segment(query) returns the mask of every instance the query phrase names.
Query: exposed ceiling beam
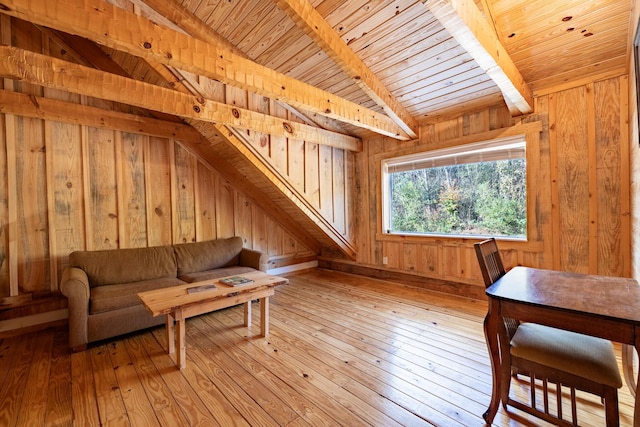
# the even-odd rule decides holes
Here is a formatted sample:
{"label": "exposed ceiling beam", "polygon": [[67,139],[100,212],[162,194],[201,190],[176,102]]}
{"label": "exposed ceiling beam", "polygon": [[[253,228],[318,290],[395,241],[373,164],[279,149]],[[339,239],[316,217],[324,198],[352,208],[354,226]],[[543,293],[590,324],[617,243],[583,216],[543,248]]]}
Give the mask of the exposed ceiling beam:
{"label": "exposed ceiling beam", "polygon": [[[207,25],[177,0],[131,0],[140,10],[142,15],[168,28],[172,28],[178,31],[183,32],[204,41],[222,46],[240,56],[244,58],[249,58],[246,54],[237,48],[211,27]],[[341,133],[345,133],[338,122],[332,120],[329,129],[326,125],[328,119],[323,115],[320,120],[318,114],[311,116],[284,102],[276,100],[279,104],[309,125],[331,130]],[[188,75],[173,67],[169,67],[175,75],[180,77],[184,81],[194,79]],[[198,80],[202,80],[203,76],[198,76]]]}
{"label": "exposed ceiling beam", "polygon": [[296,107],[395,138],[406,140],[411,138],[387,116],[349,101],[277,72],[238,55],[223,46],[209,43],[156,24],[149,20],[99,0],[50,0],[39,2],[28,0],[3,0],[0,12],[42,25],[91,39],[100,44],[138,56],[201,75],[259,94],[288,103]]}
{"label": "exposed ceiling beam", "polygon": [[418,134],[418,124],[411,115],[386,88],[378,78],[364,63],[312,5],[308,0],[274,0],[277,5],[352,79],[353,83],[361,89],[378,105],[383,108],[385,113],[412,138],[416,138]]}
{"label": "exposed ceiling beam", "polygon": [[186,118],[209,122],[229,124],[234,127],[253,130],[264,133],[316,142],[354,151],[362,150],[362,142],[356,138],[275,117],[171,90],[147,83],[27,51],[0,45],[0,75],[51,88],[66,90],[70,92],[123,103]]}
{"label": "exposed ceiling beam", "polygon": [[183,142],[188,141],[196,145],[207,145],[209,141],[189,125],[114,111],[109,111],[94,107],[78,104],[5,90],[0,90],[0,113],[17,115],[21,116],[68,123],[106,129],[112,129],[152,136],[175,139]]}
{"label": "exposed ceiling beam", "polygon": [[423,0],[424,4],[434,16],[472,57],[501,90],[505,101],[512,115],[528,114],[533,111],[533,98],[531,90],[518,70],[490,25],[483,16],[473,0]]}

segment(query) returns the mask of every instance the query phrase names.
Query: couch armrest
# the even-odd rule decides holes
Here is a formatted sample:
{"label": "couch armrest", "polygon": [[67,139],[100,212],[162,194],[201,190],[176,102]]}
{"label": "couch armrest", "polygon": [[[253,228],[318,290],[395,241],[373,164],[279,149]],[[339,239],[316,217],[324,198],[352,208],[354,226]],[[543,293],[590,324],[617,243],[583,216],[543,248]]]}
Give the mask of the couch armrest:
{"label": "couch armrest", "polygon": [[266,272],[267,268],[268,258],[266,254],[262,252],[246,248],[242,248],[240,253],[240,257],[239,262],[241,266],[250,267],[260,271]]}
{"label": "couch armrest", "polygon": [[67,267],[62,274],[60,289],[63,295],[68,298],[69,320],[69,343],[71,348],[76,351],[85,349],[88,342],[87,326],[88,320],[90,291],[88,278],[86,274],[82,269],[74,267]]}

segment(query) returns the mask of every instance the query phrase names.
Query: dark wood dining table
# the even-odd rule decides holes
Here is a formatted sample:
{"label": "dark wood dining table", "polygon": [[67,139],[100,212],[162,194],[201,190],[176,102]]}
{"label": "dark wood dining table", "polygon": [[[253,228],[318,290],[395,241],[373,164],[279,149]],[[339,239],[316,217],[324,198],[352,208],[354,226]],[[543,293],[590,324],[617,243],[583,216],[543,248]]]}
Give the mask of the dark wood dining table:
{"label": "dark wood dining table", "polygon": [[[637,352],[640,347],[640,287],[635,279],[627,278],[573,273],[525,267],[515,267],[485,290],[489,300],[488,312],[484,322],[485,335],[491,360],[493,383],[491,400],[488,408],[483,417],[487,423],[491,424],[497,412],[501,397],[501,391],[505,381],[510,381],[509,369],[502,369],[499,348],[499,342],[508,343],[505,328],[499,327],[504,317],[513,318],[525,322],[531,322],[603,338],[635,347]],[[635,399],[634,426],[640,427],[640,401]]]}

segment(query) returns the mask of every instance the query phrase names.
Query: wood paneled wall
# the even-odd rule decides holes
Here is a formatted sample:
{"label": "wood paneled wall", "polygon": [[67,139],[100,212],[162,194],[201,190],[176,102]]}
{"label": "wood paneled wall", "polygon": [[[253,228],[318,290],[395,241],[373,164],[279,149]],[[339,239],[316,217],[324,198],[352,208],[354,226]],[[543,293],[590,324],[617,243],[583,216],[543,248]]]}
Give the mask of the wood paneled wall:
{"label": "wood paneled wall", "polygon": [[60,274],[73,250],[93,250],[161,245],[196,241],[240,235],[244,240],[244,246],[268,252],[271,259],[310,254],[309,250],[275,222],[246,195],[235,190],[234,186],[177,141],[168,139],[9,115],[0,115],[2,129],[0,163],[7,164],[2,190],[0,257],[0,296],[16,295],[15,285],[19,293],[39,292],[57,289]]}
{"label": "wood paneled wall", "polygon": [[[638,116],[640,113],[638,107],[639,100],[637,96],[638,92],[636,71],[634,62],[638,56],[632,53],[629,55],[631,63],[629,65],[630,74],[629,81],[629,129],[630,135],[629,142],[631,158],[631,213],[632,263],[632,276],[638,280],[640,277],[640,133]],[[633,8],[633,17],[631,20],[631,25],[636,25],[640,18],[640,7]],[[635,40],[637,36],[632,30],[631,40]],[[633,49],[633,42],[628,45]]]}
{"label": "wood paneled wall", "polygon": [[[356,217],[359,249],[355,265],[393,272],[411,274],[483,287],[473,246],[479,240],[441,237],[392,236],[381,234],[380,167],[381,159],[411,152],[484,139],[510,133],[527,133],[528,189],[528,241],[500,240],[499,245],[506,264],[511,267],[517,264],[576,272],[623,276],[631,275],[630,210],[630,174],[628,122],[628,79],[627,75],[537,96],[535,100],[535,114],[513,120],[504,106],[423,125],[419,140],[402,143],[386,138],[366,140],[363,152],[356,155],[357,183],[356,211],[368,214]],[[334,254],[325,254],[325,258],[338,262]]]}
{"label": "wood paneled wall", "polygon": [[[256,201],[265,196],[244,193],[215,170],[215,158],[203,159],[179,140],[84,125],[0,113],[0,297],[13,297],[56,290],[70,251],[152,246],[241,235],[247,247],[267,251],[273,268],[315,258],[316,253],[303,244],[289,229],[280,225]],[[343,233],[348,234],[348,178],[351,155],[344,150],[297,141],[252,135],[252,141],[262,153],[265,160],[272,163],[312,205]],[[1,15],[0,20],[0,37],[3,43],[57,57],[66,51],[31,24]],[[0,78],[1,89],[128,113],[141,114],[138,109]],[[264,97],[249,97],[245,92],[223,87],[217,87],[225,102],[246,105],[257,110],[264,109],[295,120],[288,111],[273,103],[266,105]]]}

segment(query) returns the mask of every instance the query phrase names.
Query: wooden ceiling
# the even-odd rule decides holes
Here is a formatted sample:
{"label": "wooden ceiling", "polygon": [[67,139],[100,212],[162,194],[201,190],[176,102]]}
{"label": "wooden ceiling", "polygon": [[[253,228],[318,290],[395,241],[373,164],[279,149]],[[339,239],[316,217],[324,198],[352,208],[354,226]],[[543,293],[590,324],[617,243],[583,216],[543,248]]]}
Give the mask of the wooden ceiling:
{"label": "wooden ceiling", "polygon": [[[364,64],[398,103],[417,121],[464,108],[468,109],[504,102],[503,90],[479,64],[475,53],[451,35],[460,29],[444,26],[441,16],[435,17],[430,8],[441,3],[460,4],[462,8],[474,5],[472,1],[358,0],[314,0],[310,2],[324,22],[355,54],[355,60],[324,47],[319,38],[330,39],[326,34],[316,37],[310,35],[308,15],[306,25],[297,15],[306,13],[300,5],[308,1],[220,0],[181,0],[182,5],[248,57],[257,63],[376,111],[383,111],[381,104],[354,82],[354,76],[344,69],[358,69],[357,59]],[[532,92],[540,91],[576,80],[603,75],[624,73],[629,63],[627,55],[629,31],[635,29],[629,18],[634,0],[476,0],[482,18],[497,38],[489,43],[501,44]],[[478,23],[462,22],[454,25],[466,25],[475,33],[480,31]]]}
{"label": "wooden ceiling", "polygon": [[[232,131],[239,128],[279,137],[288,137],[356,152],[362,150],[362,139],[377,133],[401,140],[417,139],[421,123],[501,104],[506,105],[514,116],[533,112],[533,96],[579,83],[625,74],[630,63],[631,35],[637,24],[630,21],[635,0],[164,0],[0,0],[0,12],[35,24],[56,43],[78,53],[75,63],[0,45],[0,76],[129,105],[163,120],[183,120],[192,125],[203,138],[194,139],[193,148],[231,179],[249,181],[245,191],[269,194],[267,205],[276,206],[301,235],[326,247],[337,247],[350,256],[354,253],[353,242],[329,224],[326,219],[258,156],[238,155],[246,144]],[[221,84],[272,99],[298,118],[294,121],[228,103],[214,88]],[[18,111],[19,101],[11,107]]]}
{"label": "wooden ceiling", "polygon": [[[311,120],[336,120],[334,129],[360,138],[371,131],[404,140],[416,138],[419,123],[444,115],[505,103],[514,116],[531,112],[533,108],[533,94],[561,86],[567,82],[624,74],[629,64],[630,32],[636,28],[630,19],[635,0],[373,0],[169,0],[132,0],[137,13],[170,30],[154,29],[136,22],[133,28],[111,28],[107,19],[92,27],[89,23],[92,10],[103,10],[100,0],[54,0],[50,2],[31,2],[24,0],[4,0],[2,11],[38,24],[85,37],[113,49],[127,52],[278,100],[298,110]],[[86,14],[75,13],[63,18],[60,11],[84,9]],[[110,0],[114,5],[130,9],[130,3],[124,0]],[[117,19],[131,21],[131,17],[118,15]],[[190,52],[185,53],[180,44],[187,44]]]}

